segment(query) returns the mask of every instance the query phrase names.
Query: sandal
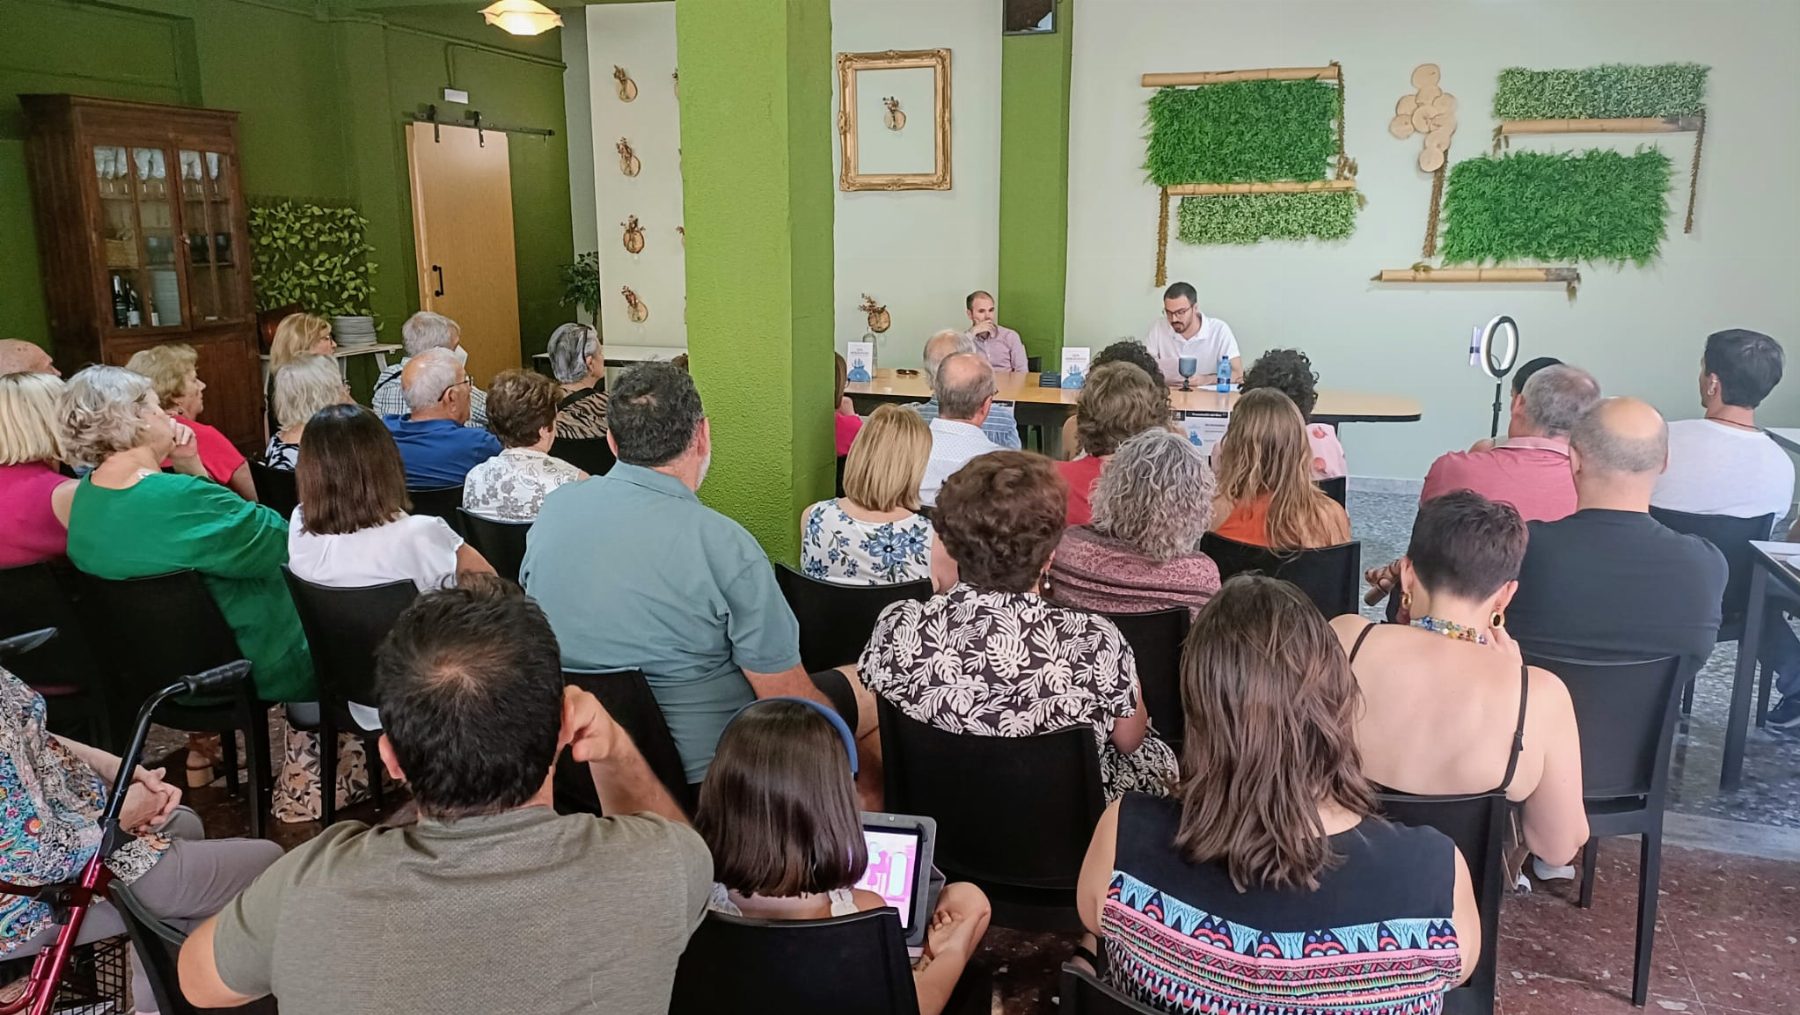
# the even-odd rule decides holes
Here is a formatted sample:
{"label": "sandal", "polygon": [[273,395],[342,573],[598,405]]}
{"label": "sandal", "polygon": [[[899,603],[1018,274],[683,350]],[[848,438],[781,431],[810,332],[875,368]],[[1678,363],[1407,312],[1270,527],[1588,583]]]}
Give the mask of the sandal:
{"label": "sandal", "polygon": [[200,788],[211,784],[216,778],[215,771],[223,758],[222,746],[218,736],[211,734],[190,734],[188,738],[186,762],[186,780],[188,788]]}

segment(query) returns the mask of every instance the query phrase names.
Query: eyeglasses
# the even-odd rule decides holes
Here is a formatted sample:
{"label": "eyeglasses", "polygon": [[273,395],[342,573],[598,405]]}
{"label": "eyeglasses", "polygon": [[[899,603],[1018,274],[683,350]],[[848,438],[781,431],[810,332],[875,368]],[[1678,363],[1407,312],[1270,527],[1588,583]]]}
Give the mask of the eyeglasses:
{"label": "eyeglasses", "polygon": [[458,388],[464,385],[470,385],[472,388],[472,378],[465,376],[465,378],[448,386],[440,397],[440,399],[446,397]]}

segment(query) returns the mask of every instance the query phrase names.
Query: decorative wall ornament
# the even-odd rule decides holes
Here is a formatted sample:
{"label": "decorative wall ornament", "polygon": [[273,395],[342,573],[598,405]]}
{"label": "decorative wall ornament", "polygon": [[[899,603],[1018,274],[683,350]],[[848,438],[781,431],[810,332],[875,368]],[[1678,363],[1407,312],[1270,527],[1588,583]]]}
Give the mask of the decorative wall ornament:
{"label": "decorative wall ornament", "polygon": [[[951,190],[951,140],[950,49],[837,54],[839,83],[840,191]],[[862,144],[859,110],[859,78],[867,74],[882,75],[890,71],[930,71],[934,129],[928,132],[912,132],[897,152],[894,141],[883,141],[879,146]],[[893,132],[905,123],[897,94],[882,102],[889,111],[881,117]],[[893,165],[864,165],[863,157],[878,147],[878,153],[895,161]],[[916,138],[917,150],[910,146]]]}
{"label": "decorative wall ornament", "polygon": [[873,333],[878,334],[885,333],[891,326],[891,317],[885,305],[878,304],[870,294],[863,293],[860,308],[866,315],[868,328]]}
{"label": "decorative wall ornament", "polygon": [[620,291],[626,303],[628,319],[634,323],[644,323],[649,315],[648,307],[636,293],[628,286],[623,286]]}
{"label": "decorative wall ornament", "polygon": [[1388,128],[1392,136],[1403,140],[1416,134],[1423,135],[1423,144],[1416,163],[1422,171],[1432,174],[1432,186],[1425,237],[1421,256],[1430,257],[1436,254],[1438,226],[1450,143],[1457,126],[1455,97],[1440,88],[1440,71],[1436,64],[1422,64],[1415,69],[1411,77],[1415,92],[1401,97],[1396,104],[1395,115]]}
{"label": "decorative wall ornament", "polygon": [[673,92],[679,99],[679,71],[677,67],[671,74]]}
{"label": "decorative wall ornament", "polygon": [[619,156],[620,172],[627,177],[637,177],[641,170],[641,162],[627,138],[621,136],[615,146]]}
{"label": "decorative wall ornament", "polygon": [[1481,265],[1523,261],[1581,261],[1644,265],[1655,259],[1666,232],[1667,196],[1672,170],[1671,159],[1657,148],[1646,148],[1630,155],[1600,148],[1581,153],[1520,152],[1462,160],[1451,168],[1445,193],[1444,263]]}
{"label": "decorative wall ornament", "polygon": [[615,64],[613,72],[618,98],[623,102],[631,102],[638,96],[638,87],[629,75],[625,68]]}
{"label": "decorative wall ornament", "polygon": [[645,235],[636,216],[632,214],[626,222],[622,223],[623,231],[622,243],[627,252],[636,255],[642,252],[645,247]]}
{"label": "decorative wall ornament", "polygon": [[674,228],[680,239],[683,249],[685,249],[685,227],[679,225]]}

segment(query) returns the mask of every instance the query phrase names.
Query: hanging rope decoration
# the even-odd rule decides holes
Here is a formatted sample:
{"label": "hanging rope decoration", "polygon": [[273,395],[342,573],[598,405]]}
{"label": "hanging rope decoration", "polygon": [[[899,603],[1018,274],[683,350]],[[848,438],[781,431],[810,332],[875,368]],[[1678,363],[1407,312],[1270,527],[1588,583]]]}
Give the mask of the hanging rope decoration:
{"label": "hanging rope decoration", "polygon": [[1354,178],[1358,169],[1355,161],[1347,156],[1346,139],[1346,119],[1345,80],[1341,63],[1334,60],[1327,65],[1335,69],[1338,86],[1337,105],[1337,154],[1335,164],[1335,179]]}
{"label": "hanging rope decoration", "polygon": [[1155,285],[1160,288],[1167,285],[1167,270],[1166,266],[1169,220],[1169,192],[1167,187],[1161,187],[1159,193],[1159,218],[1155,276]]}
{"label": "hanging rope decoration", "polygon": [[1684,234],[1691,234],[1694,226],[1698,176],[1702,155],[1702,149],[1706,131],[1706,112],[1703,107],[1699,113],[1699,123],[1695,136],[1690,171],[1690,182],[1687,208],[1685,217]]}

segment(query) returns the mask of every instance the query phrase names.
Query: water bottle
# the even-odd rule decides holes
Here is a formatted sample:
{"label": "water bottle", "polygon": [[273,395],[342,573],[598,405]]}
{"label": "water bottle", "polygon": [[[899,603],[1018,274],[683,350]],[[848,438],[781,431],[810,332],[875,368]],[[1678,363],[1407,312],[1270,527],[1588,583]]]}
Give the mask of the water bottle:
{"label": "water bottle", "polygon": [[1222,393],[1229,392],[1231,388],[1232,369],[1229,356],[1221,356],[1216,372],[1217,382],[1216,390]]}

